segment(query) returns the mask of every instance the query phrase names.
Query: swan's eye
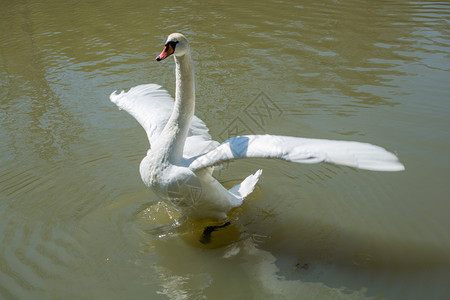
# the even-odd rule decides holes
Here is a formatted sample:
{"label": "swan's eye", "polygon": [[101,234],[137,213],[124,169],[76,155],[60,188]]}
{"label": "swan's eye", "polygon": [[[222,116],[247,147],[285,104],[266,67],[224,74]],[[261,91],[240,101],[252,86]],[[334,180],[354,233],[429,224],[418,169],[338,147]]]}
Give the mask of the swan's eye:
{"label": "swan's eye", "polygon": [[178,41],[170,41],[166,43],[165,46],[168,47],[166,46],[171,46],[171,47],[175,52],[176,43],[177,45]]}

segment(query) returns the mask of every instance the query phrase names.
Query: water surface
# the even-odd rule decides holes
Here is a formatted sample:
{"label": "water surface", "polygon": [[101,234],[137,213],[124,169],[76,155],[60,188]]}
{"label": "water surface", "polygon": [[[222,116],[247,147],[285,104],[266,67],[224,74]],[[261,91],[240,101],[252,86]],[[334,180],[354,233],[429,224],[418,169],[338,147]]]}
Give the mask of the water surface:
{"label": "water surface", "polygon": [[[46,1],[7,1],[0,11],[0,152],[0,299],[163,299],[272,298],[299,299],[326,298],[449,299],[448,278],[450,274],[449,163],[450,142],[449,27],[450,6],[447,2],[367,1],[271,1],[255,4],[249,1],[192,1],[188,3],[160,1],[86,1],[73,3]],[[214,234],[212,244],[205,246],[197,241],[206,222],[183,221],[175,210],[161,202],[142,184],[137,168],[149,145],[144,132],[132,118],[109,102],[108,95],[115,90],[153,81],[174,92],[174,61],[154,62],[169,32],[180,31],[190,38],[197,78],[197,115],[209,126],[211,135],[221,142],[233,133],[262,133],[371,142],[396,153],[407,168],[403,173],[378,173],[328,165],[306,165],[264,160],[238,161],[225,166],[216,176],[228,188],[259,168],[265,169],[256,190],[241,207],[229,214],[232,226]]]}

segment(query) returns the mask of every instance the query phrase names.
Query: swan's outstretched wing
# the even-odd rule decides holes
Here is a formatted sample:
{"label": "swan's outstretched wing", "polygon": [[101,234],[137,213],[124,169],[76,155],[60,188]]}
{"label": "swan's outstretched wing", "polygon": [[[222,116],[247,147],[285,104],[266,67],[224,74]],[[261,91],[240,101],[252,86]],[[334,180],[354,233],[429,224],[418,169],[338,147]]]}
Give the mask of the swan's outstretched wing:
{"label": "swan's outstretched wing", "polygon": [[377,171],[399,171],[404,170],[404,166],[400,163],[395,155],[378,146],[358,142],[302,138],[281,136],[265,135],[251,135],[234,137],[227,140],[215,149],[192,160],[189,167],[190,169],[195,170],[222,163],[222,162],[241,158],[276,158],[288,161],[303,163],[315,163],[324,162]]}
{"label": "swan's outstretched wing", "polygon": [[[174,101],[167,91],[155,84],[145,84],[131,88],[128,92],[122,91],[119,93],[113,92],[110,96],[110,100],[114,103],[121,109],[125,110],[134,117],[145,130],[149,139],[150,145],[154,144],[159,137],[170,117],[173,109]],[[195,156],[208,151],[218,146],[218,142],[211,141],[211,137],[208,132],[209,131],[203,121],[194,116],[189,130],[188,137],[186,141],[184,155],[188,157]]]}

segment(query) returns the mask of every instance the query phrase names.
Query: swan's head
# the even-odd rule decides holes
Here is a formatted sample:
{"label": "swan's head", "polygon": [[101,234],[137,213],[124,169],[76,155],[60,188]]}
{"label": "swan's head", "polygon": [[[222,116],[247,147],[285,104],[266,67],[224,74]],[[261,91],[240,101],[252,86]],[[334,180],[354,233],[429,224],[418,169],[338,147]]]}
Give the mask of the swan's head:
{"label": "swan's head", "polygon": [[179,33],[173,33],[168,36],[168,37],[163,50],[160,55],[157,56],[155,60],[160,61],[164,59],[173,54],[174,55],[179,57],[184,55],[189,52],[189,44],[185,36]]}

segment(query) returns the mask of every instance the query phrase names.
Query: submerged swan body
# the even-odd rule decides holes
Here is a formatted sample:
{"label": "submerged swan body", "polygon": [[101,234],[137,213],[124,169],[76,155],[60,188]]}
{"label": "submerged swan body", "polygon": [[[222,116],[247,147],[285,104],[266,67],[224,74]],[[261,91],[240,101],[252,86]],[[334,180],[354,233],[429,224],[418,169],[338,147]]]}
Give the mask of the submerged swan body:
{"label": "submerged swan body", "polygon": [[172,33],[168,38],[163,51],[157,58],[158,62],[173,54],[176,65],[176,85],[175,102],[166,91],[154,83],[132,87],[128,92],[112,93],[110,97],[112,102],[132,115],[146,131],[151,146],[140,165],[140,172],[143,182],[162,198],[173,205],[185,215],[192,218],[226,218],[229,210],[242,204],[243,199],[252,192],[263,170],[259,170],[228,191],[212,175],[214,166],[230,160],[245,158],[275,158],[300,163],[313,163],[324,162],[377,171],[400,171],[405,169],[395,155],[378,146],[365,143],[268,135],[257,135],[239,136],[231,138],[221,144],[212,140],[204,123],[194,115],[195,104],[194,76],[189,43],[182,34]]}

